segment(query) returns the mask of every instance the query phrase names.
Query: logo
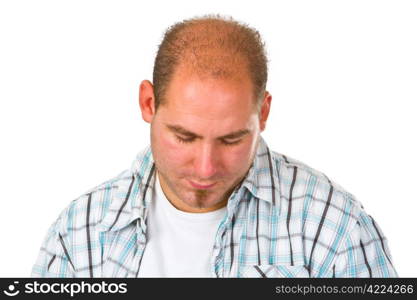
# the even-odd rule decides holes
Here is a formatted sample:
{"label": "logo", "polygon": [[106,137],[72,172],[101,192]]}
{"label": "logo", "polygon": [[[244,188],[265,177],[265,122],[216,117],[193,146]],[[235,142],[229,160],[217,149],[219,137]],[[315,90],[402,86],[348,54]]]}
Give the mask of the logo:
{"label": "logo", "polygon": [[18,281],[14,281],[14,284],[10,284],[8,287],[8,290],[4,290],[3,292],[8,296],[15,296],[19,294],[20,292],[18,289],[17,291],[15,285],[16,285],[20,282]]}
{"label": "logo", "polygon": [[123,294],[127,293],[127,283],[108,283],[104,281],[91,283],[85,281],[68,283],[61,282],[55,282],[51,283],[45,282],[34,281],[25,283],[23,287],[18,288],[19,281],[15,281],[6,288],[3,292],[6,296],[13,297],[21,293],[24,294],[68,294],[71,298],[79,294],[110,294],[114,294],[118,293]]}

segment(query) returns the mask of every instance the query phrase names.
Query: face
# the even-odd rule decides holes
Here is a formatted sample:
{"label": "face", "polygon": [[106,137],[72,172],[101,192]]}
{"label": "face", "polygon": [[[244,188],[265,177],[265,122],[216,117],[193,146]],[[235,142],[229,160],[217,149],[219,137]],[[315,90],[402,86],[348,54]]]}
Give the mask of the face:
{"label": "face", "polygon": [[[214,210],[226,205],[229,196],[237,184],[244,178],[252,163],[259,140],[259,135],[266,121],[254,106],[254,101],[251,81],[247,76],[231,79],[202,79],[184,72],[175,74],[166,91],[164,104],[160,105],[157,112],[152,111],[151,93],[146,97],[146,83],[141,85],[141,101],[142,117],[151,123],[151,142],[152,152],[162,189],[171,203],[179,209],[190,212],[202,212]],[[144,98],[149,100],[148,104]]]}

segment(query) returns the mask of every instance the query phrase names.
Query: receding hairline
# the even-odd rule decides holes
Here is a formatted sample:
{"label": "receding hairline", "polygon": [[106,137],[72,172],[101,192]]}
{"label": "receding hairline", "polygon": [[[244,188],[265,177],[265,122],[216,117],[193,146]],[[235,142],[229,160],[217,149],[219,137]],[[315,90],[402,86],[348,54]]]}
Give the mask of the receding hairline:
{"label": "receding hairline", "polygon": [[204,17],[202,18],[194,18],[187,21],[186,26],[179,29],[176,35],[176,44],[182,44],[181,54],[179,56],[177,68],[181,67],[187,71],[216,78],[226,78],[236,75],[244,69],[249,73],[248,60],[243,54],[238,52],[235,43],[242,42],[241,36],[235,32],[243,29],[242,25],[232,19]]}
{"label": "receding hairline", "polygon": [[226,76],[212,76],[211,74],[201,73],[186,64],[184,64],[177,67],[177,68],[173,74],[171,79],[166,88],[163,100],[160,104],[161,106],[169,103],[169,97],[173,96],[173,91],[170,91],[170,89],[180,82],[191,80],[197,80],[203,85],[207,84],[211,86],[216,85],[216,81],[220,81],[223,83],[235,85],[242,85],[249,86],[249,92],[252,98],[252,104],[254,105],[254,109],[259,109],[260,102],[256,97],[254,91],[254,85],[248,73],[245,69],[241,68],[241,70],[235,70]]}
{"label": "receding hairline", "polygon": [[192,18],[177,23],[168,28],[161,44],[155,61],[154,82],[157,91],[156,96],[158,104],[164,102],[167,88],[178,72],[178,68],[186,69],[189,73],[198,75],[202,79],[208,78],[219,79],[237,79],[243,76],[249,76],[255,98],[259,100],[265,90],[267,75],[267,60],[264,45],[257,30],[250,27],[246,24],[237,21],[230,17],[224,17],[217,15],[204,15],[206,16]]}

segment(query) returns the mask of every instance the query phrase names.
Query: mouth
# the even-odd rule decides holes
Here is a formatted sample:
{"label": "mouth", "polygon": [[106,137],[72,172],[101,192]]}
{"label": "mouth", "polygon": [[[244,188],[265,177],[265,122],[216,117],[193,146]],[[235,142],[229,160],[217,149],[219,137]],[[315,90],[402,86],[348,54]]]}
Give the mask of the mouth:
{"label": "mouth", "polygon": [[208,185],[204,185],[188,180],[191,186],[197,189],[208,189],[212,187],[216,184],[216,182]]}

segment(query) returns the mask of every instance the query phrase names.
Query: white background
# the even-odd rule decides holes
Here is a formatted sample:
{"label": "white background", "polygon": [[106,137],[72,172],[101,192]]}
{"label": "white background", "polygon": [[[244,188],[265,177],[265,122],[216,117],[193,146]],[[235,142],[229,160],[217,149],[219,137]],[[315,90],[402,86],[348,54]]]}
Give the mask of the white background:
{"label": "white background", "polygon": [[69,202],[91,188],[129,168],[135,156],[148,142],[149,127],[140,117],[138,102],[138,87],[141,79],[151,79],[154,56],[163,33],[168,26],[185,18],[208,13],[219,13],[229,15],[258,29],[266,40],[270,63],[268,87],[274,98],[268,128],[263,135],[272,149],[302,161],[323,172],[356,196],[381,227],[387,237],[397,271],[401,277],[417,276],[416,209],[416,181],[417,25],[417,1],[293,1],[155,1],[15,1],[0,1],[0,201],[0,277],[24,277],[29,275],[47,229]]}

